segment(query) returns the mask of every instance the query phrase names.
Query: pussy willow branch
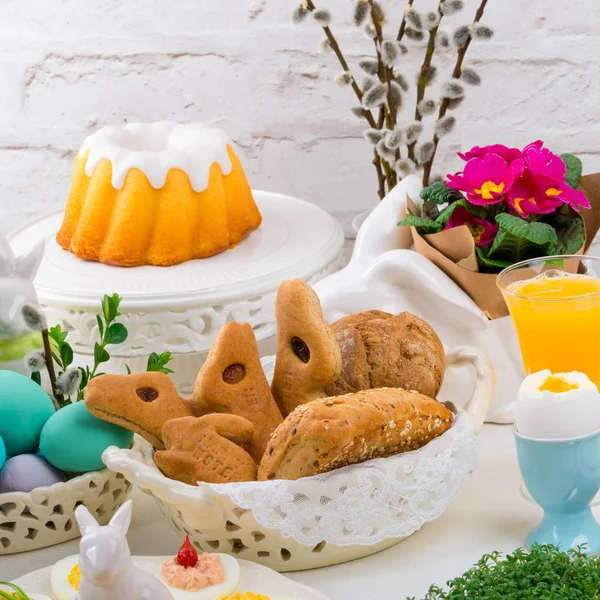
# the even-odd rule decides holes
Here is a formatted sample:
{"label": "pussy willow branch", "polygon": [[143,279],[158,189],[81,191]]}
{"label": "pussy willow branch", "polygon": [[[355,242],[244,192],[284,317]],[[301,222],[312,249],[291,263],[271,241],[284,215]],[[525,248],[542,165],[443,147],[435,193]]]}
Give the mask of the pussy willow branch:
{"label": "pussy willow branch", "polygon": [[[328,40],[329,44],[339,61],[342,67],[345,72],[351,73],[350,68],[329,26],[324,26],[322,28]],[[353,77],[351,78],[351,86],[360,103],[362,103],[363,92],[362,91]],[[376,122],[370,110],[365,109],[364,114],[365,118],[371,127],[376,128]],[[317,9],[312,0],[306,0],[306,5],[311,12]]]}
{"label": "pussy willow branch", "polygon": [[[426,51],[423,62],[420,69],[417,85],[417,93],[415,111],[415,120],[422,121],[423,118],[418,109],[418,105],[424,98],[429,76],[429,71],[435,49],[435,42],[439,26],[439,22],[436,27],[430,30]],[[408,146],[408,155],[414,162],[415,156],[415,150],[416,142]],[[440,15],[440,23],[443,17],[441,10],[441,6],[444,0],[440,0],[437,11]]]}
{"label": "pussy willow branch", "polygon": [[[382,114],[388,129],[393,129],[396,121],[395,109],[391,101],[392,96],[391,87],[392,71],[384,65],[381,55],[380,49],[383,42],[383,32],[381,24],[378,19],[374,4],[374,0],[368,0],[370,7],[371,19],[373,23],[376,34],[376,38],[374,38],[375,48],[378,64],[378,76],[380,81],[387,85],[387,110],[384,103],[380,108],[380,123],[382,120]],[[382,158],[382,162],[386,177],[388,192],[397,184],[396,174],[389,162]]]}
{"label": "pussy willow branch", "polygon": [[[459,79],[462,73],[462,66],[464,59],[472,38],[470,35],[465,44],[458,49],[457,58],[453,72],[451,77]],[[432,156],[428,162],[424,164],[423,177],[423,186],[428,186],[433,163],[439,142],[439,137],[435,133],[433,138],[434,148]],[[482,17],[488,0],[483,0],[476,12],[473,23],[479,22]],[[441,103],[438,115],[438,120],[445,116],[449,105],[449,98],[444,98]]]}
{"label": "pussy willow branch", "polygon": [[414,0],[409,0],[406,9],[405,7],[405,12],[401,22],[397,36],[397,41],[401,41],[403,39],[406,27],[406,12],[413,6]]}
{"label": "pussy willow branch", "polygon": [[[328,40],[329,44],[345,72],[351,73],[349,66],[340,48],[338,43],[329,26],[322,27],[322,28]],[[385,180],[382,170],[382,160],[374,149],[374,158],[373,163],[377,172],[378,184],[378,195],[381,199],[385,196],[386,190],[381,180]],[[369,109],[365,108],[363,115],[372,128],[380,129],[372,113]],[[351,84],[352,88],[359,101],[362,105],[363,92],[352,75]],[[306,0],[306,5],[311,12],[317,9],[312,0]]]}
{"label": "pussy willow branch", "polygon": [[46,366],[50,381],[52,391],[52,395],[51,399],[53,403],[55,410],[59,410],[64,404],[64,398],[56,386],[56,373],[54,367],[54,362],[51,349],[51,346],[48,329],[44,328],[41,333],[44,347],[44,357]]}

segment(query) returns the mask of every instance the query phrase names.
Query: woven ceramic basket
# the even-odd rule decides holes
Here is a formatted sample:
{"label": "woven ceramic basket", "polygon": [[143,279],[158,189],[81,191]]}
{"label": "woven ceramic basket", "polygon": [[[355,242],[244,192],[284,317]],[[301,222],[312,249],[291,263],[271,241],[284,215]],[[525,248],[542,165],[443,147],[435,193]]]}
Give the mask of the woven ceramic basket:
{"label": "woven ceramic basket", "polygon": [[125,500],[132,486],[123,474],[103,469],[76,477],[66,482],[47,487],[38,488],[28,493],[20,492],[0,494],[0,554],[10,554],[38,549],[58,544],[79,536],[80,532],[75,519],[74,512],[77,505],[84,504],[101,524],[106,524]]}
{"label": "woven ceramic basket", "polygon": [[[477,373],[477,384],[465,411],[458,414],[449,430],[419,450],[350,466],[325,474],[293,481],[274,481],[192,486],[166,478],[154,464],[152,446],[137,436],[133,450],[123,450],[113,447],[106,450],[102,458],[109,468],[123,475],[136,486],[156,499],[161,510],[177,532],[188,535],[200,551],[229,553],[280,571],[304,570],[344,562],[372,554],[397,543],[416,532],[425,523],[436,519],[459,494],[467,477],[476,467],[475,432],[482,423],[494,390],[494,371],[489,359],[473,348],[461,347],[447,354],[448,367],[472,365]],[[268,376],[274,361],[262,359]]]}

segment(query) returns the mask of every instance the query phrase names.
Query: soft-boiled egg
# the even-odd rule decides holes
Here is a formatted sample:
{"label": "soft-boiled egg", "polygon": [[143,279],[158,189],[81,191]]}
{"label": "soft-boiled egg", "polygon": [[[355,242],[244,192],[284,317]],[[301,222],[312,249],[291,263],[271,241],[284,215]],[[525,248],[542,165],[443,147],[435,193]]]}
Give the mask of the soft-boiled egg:
{"label": "soft-boiled egg", "polygon": [[600,430],[600,394],[597,387],[585,374],[578,372],[552,374],[548,369],[527,376],[520,387],[516,412],[516,427],[518,432],[527,437],[547,439],[565,439],[582,436]]}
{"label": "soft-boiled egg", "polygon": [[52,590],[56,600],[71,600],[78,590],[80,574],[78,565],[79,555],[72,555],[57,562],[52,569],[50,579]]}
{"label": "soft-boiled egg", "polygon": [[173,596],[173,600],[218,600],[222,597],[232,593],[236,590],[240,579],[240,569],[238,561],[234,557],[224,554],[218,554],[212,556],[219,556],[223,567],[224,577],[223,582],[208,586],[202,589],[194,591],[189,591],[169,585],[161,573],[153,573],[168,589]]}

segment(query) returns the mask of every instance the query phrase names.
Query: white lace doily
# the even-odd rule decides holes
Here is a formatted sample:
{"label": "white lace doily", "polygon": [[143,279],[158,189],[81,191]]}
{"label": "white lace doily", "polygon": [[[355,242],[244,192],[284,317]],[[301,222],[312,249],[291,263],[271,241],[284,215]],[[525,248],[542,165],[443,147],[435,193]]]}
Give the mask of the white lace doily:
{"label": "white lace doily", "polygon": [[349,466],[324,474],[293,481],[272,481],[205,485],[219,494],[226,495],[241,508],[251,510],[257,522],[264,527],[277,530],[286,538],[292,538],[300,544],[312,545],[324,542],[340,546],[353,545],[372,545],[389,538],[405,537],[415,532],[425,523],[438,517],[462,489],[467,475],[476,468],[475,438],[472,419],[461,412],[449,430],[420,450]]}

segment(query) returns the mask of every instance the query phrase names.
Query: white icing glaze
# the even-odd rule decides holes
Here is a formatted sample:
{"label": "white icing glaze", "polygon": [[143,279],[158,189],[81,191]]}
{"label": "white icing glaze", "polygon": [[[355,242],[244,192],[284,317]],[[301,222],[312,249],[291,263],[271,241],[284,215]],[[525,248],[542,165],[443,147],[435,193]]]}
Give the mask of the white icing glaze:
{"label": "white icing glaze", "polygon": [[201,123],[179,124],[167,121],[151,123],[131,123],[121,127],[105,127],[86,138],[80,150],[80,154],[90,151],[86,163],[85,172],[90,177],[101,159],[106,158],[112,162],[112,185],[117,189],[122,188],[128,171],[133,168],[141,170],[155,189],[163,188],[169,169],[180,169],[188,175],[193,189],[197,192],[204,191],[208,185],[209,175],[212,164],[217,163],[225,175],[231,172],[232,164],[227,152],[227,145],[231,143],[230,138],[223,130],[208,127]]}

